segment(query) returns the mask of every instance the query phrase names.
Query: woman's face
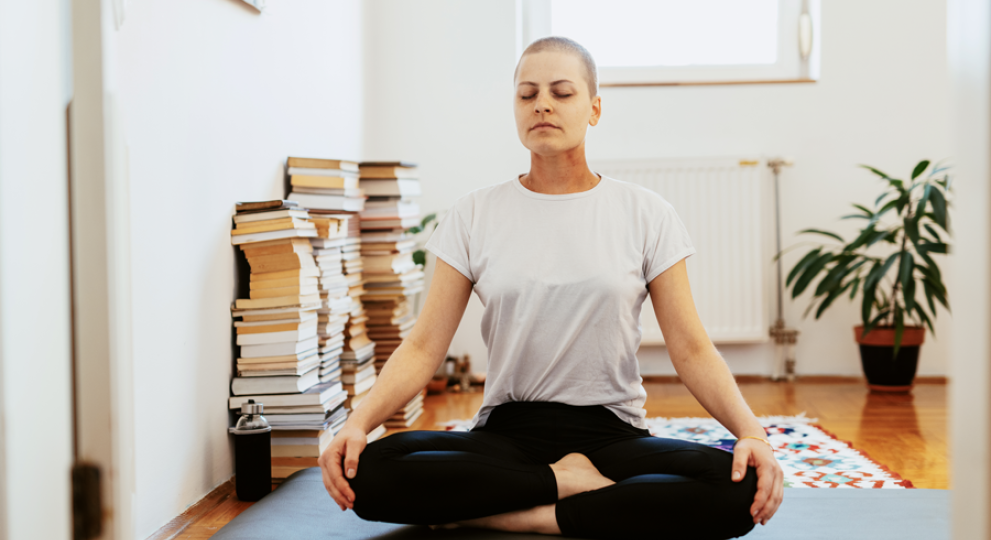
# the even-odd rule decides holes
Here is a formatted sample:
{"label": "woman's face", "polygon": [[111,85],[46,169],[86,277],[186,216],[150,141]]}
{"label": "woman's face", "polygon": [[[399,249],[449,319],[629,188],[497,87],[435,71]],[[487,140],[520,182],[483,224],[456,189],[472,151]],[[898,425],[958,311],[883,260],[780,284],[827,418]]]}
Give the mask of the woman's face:
{"label": "woman's face", "polygon": [[576,55],[565,52],[545,50],[537,53],[528,54],[521,59],[516,79],[515,118],[519,137],[524,146],[534,153],[544,156],[552,156],[574,149],[583,143],[588,126],[597,124],[601,110],[601,97],[591,98],[582,62]]}

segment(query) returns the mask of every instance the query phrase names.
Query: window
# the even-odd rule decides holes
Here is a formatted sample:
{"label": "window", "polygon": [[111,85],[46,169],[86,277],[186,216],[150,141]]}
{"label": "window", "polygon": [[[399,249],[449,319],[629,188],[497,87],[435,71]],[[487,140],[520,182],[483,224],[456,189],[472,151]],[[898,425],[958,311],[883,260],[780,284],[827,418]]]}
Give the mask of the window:
{"label": "window", "polygon": [[573,39],[587,47],[598,62],[600,86],[703,84],[761,82],[803,82],[818,79],[819,0],[519,0],[520,50],[533,40],[549,35],[562,35]]}

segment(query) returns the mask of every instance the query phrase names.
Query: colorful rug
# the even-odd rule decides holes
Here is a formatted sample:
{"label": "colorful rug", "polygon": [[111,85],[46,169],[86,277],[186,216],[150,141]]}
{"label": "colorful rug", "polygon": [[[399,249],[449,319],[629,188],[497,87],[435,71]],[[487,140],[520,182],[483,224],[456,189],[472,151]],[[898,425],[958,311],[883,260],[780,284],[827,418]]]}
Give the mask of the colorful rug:
{"label": "colorful rug", "polygon": [[[797,416],[758,417],[768,436],[784,474],[785,487],[806,488],[906,489],[914,487],[912,483],[853,447],[851,443],[840,440],[817,424],[817,419],[805,417],[803,413]],[[655,417],[645,419],[651,434],[658,437],[688,440],[732,452],[735,437],[713,418],[671,418]],[[448,430],[466,431],[471,420],[458,420],[439,424]]]}

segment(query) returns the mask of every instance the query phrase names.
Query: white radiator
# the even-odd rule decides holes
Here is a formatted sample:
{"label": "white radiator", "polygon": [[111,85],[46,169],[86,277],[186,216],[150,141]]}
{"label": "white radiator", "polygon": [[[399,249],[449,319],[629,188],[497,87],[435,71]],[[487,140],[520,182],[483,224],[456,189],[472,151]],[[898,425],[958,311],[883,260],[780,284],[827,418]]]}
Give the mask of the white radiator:
{"label": "white radiator", "polygon": [[[702,323],[713,343],[748,343],[768,341],[768,307],[773,304],[774,293],[773,232],[774,209],[772,177],[764,158],[705,158],[701,159],[672,159],[641,161],[605,161],[592,163],[592,169],[609,177],[642,185],[658,193],[672,205],[684,223],[697,251],[686,262],[692,293]],[[643,305],[641,317],[644,345],[664,344],[663,338],[648,295]]]}

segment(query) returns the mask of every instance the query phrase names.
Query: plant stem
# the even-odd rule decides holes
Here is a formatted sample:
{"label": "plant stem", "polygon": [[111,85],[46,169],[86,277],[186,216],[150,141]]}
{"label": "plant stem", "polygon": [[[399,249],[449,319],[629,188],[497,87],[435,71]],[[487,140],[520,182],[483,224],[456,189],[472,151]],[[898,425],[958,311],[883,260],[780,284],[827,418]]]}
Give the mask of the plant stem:
{"label": "plant stem", "polygon": [[900,253],[902,254],[898,267],[899,271],[895,278],[891,296],[891,302],[892,306],[891,313],[891,321],[890,326],[895,326],[895,317],[898,306],[896,299],[896,295],[899,288],[900,282],[901,265],[905,262],[903,256],[906,249],[907,235],[906,228],[904,224],[906,220],[911,219],[912,214],[911,210],[912,206],[911,196],[909,196],[909,200],[906,204],[906,214],[902,219],[902,240]]}

